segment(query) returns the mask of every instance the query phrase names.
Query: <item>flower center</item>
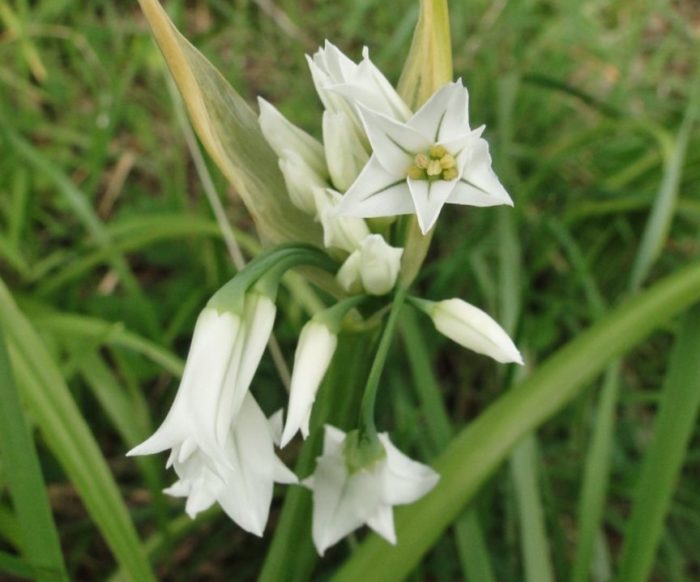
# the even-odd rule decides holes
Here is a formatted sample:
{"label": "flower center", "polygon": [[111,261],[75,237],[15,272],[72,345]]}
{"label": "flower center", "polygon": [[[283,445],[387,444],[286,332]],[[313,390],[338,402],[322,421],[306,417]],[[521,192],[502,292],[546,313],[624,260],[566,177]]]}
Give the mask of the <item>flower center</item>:
{"label": "flower center", "polygon": [[427,180],[432,181],[439,180],[450,181],[456,179],[458,175],[458,171],[456,167],[456,161],[453,155],[448,152],[444,146],[440,145],[434,145],[426,152],[416,154],[414,158],[414,164],[409,167],[407,171],[407,177],[416,180]]}

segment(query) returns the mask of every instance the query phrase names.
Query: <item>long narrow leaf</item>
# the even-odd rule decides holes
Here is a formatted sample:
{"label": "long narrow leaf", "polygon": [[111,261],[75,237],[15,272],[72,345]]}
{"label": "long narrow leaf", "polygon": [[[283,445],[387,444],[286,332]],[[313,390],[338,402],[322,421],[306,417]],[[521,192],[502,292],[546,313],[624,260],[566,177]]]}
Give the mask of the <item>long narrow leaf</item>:
{"label": "long narrow leaf", "polygon": [[679,477],[687,447],[694,430],[700,409],[700,359],[697,354],[700,343],[700,307],[695,307],[686,317],[674,349],[664,385],[655,427],[655,436],[646,455],[634,500],[632,516],[626,529],[618,579],[621,582],[642,582],[648,580],[676,482]]}
{"label": "long narrow leaf", "polygon": [[60,545],[59,538],[53,518],[36,450],[32,441],[16,387],[3,333],[0,331],[0,421],[0,450],[3,460],[12,469],[7,472],[10,492],[22,534],[21,543],[26,562],[34,568],[37,580],[68,580]]}
{"label": "long narrow leaf", "polygon": [[55,363],[30,323],[17,308],[7,288],[0,280],[0,322],[7,335],[12,362],[23,397],[48,446],[61,464],[77,490],[93,520],[104,536],[114,555],[131,580],[141,582],[155,580],[118,489],[94,438],[79,411]]}
{"label": "long narrow leaf", "polygon": [[396,525],[399,543],[393,547],[372,534],[337,574],[335,580],[400,580],[413,568],[474,495],[482,483],[501,463],[515,444],[526,434],[541,424],[570,401],[612,360],[642,340],[656,327],[700,299],[700,264],[695,263],[661,281],[653,287],[610,313],[607,318],[589,329],[553,356],[528,378],[502,397],[467,428],[456,437],[434,465],[443,477],[435,490],[413,506],[396,511]]}

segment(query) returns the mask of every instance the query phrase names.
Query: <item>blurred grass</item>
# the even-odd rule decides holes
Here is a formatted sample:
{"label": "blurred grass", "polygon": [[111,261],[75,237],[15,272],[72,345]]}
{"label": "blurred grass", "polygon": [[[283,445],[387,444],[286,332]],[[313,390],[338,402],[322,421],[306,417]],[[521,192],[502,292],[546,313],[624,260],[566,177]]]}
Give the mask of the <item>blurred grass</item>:
{"label": "blurred grass", "polygon": [[[132,440],[149,431],[168,407],[195,316],[208,295],[234,272],[179,126],[163,75],[163,62],[134,3],[0,0],[0,275],[36,329],[94,435],[143,537],[158,541],[155,565],[158,579],[253,579],[262,564],[268,540],[251,539],[216,513],[203,518],[182,535],[180,502],[153,503],[157,483],[170,481],[160,463],[139,465],[122,457]],[[454,67],[470,90],[472,126],[486,123],[496,168],[517,203],[504,220],[500,211],[459,208],[444,213],[418,287],[427,298],[464,297],[513,327],[532,367],[601,316],[601,308],[618,303],[631,286],[673,272],[698,254],[700,214],[700,134],[688,115],[700,39],[700,8],[690,0],[550,2],[465,0],[451,3]],[[364,43],[391,80],[397,81],[416,18],[414,2],[358,2],[182,0],[166,4],[179,27],[251,102],[259,93],[312,133],[320,134],[319,109],[303,56],[327,38],[357,58]],[[654,419],[677,325],[672,323],[620,363],[615,407],[592,388],[538,431],[536,477],[556,580],[569,578],[580,533],[579,495],[599,406],[608,406],[609,485],[594,546],[592,580],[606,580],[606,562],[616,571],[645,454],[656,426]],[[414,394],[402,387],[428,374],[423,364],[414,379],[397,349],[383,421],[403,450],[429,460],[453,429],[470,421],[503,391],[504,379],[491,362],[451,346],[421,322],[412,322],[445,404],[441,412],[434,391]],[[690,434],[686,460],[661,531],[652,580],[700,580],[700,492],[700,441],[696,427]],[[73,579],[102,579],[114,569],[114,561],[39,432],[39,454],[69,573]],[[492,568],[497,580],[522,580],[527,559],[520,549],[529,527],[519,522],[517,485],[503,469],[487,483],[473,506],[487,554],[471,558],[475,568]],[[441,579],[467,577],[460,525],[456,535],[440,543],[414,576]],[[0,569],[17,549],[17,526],[8,497],[0,497]],[[253,235],[244,208],[209,162],[214,183],[233,225]],[[288,357],[305,314],[287,298],[278,337]],[[266,359],[255,391],[269,411],[283,402],[273,367]],[[318,576],[329,574],[348,551],[341,544],[318,566]],[[0,464],[0,483],[5,490],[11,468]],[[651,242],[645,231],[664,231]],[[245,251],[256,246],[239,240]]]}

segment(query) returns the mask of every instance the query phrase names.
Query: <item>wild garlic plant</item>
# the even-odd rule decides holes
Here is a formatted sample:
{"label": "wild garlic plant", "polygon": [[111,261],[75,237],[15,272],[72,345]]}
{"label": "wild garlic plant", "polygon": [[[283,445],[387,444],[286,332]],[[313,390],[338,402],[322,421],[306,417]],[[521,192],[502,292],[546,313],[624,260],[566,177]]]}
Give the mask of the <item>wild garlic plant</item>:
{"label": "wild garlic plant", "polygon": [[[165,492],[185,499],[185,509],[191,517],[217,503],[241,529],[263,536],[275,483],[307,487],[313,496],[312,537],[319,554],[365,524],[392,544],[397,542],[392,508],[427,496],[440,477],[433,469],[406,456],[376,424],[375,404],[382,389],[382,373],[401,309],[416,308],[433,320],[436,330],[464,347],[504,363],[523,363],[520,353],[508,335],[487,313],[458,297],[434,301],[412,295],[410,289],[441,212],[466,212],[460,206],[512,205],[511,199],[492,169],[488,144],[482,136],[485,127],[470,128],[467,89],[459,79],[429,83],[431,69],[422,76],[422,100],[415,82],[408,104],[371,60],[366,47],[357,63],[328,41],[307,61],[323,110],[318,122],[321,142],[295,125],[266,100],[259,99],[257,116],[220,75],[174,28],[157,1],[140,1],[188,108],[201,141],[244,200],[268,248],[211,297],[198,318],[180,387],[168,415],[154,434],[128,454],[141,456],[169,450],[168,467],[173,467],[178,479]],[[272,331],[276,315],[276,299],[283,275],[299,266],[322,291],[328,305],[310,318],[298,338],[287,407],[267,417],[256,401],[255,373]],[[379,340],[356,413],[357,421],[345,432],[329,424],[311,425],[315,401],[342,335],[374,325]],[[305,440],[313,430],[323,431],[323,447],[312,474],[297,475],[280,461],[275,448],[284,447],[299,435]],[[414,67],[431,68],[435,64],[414,59]]]}

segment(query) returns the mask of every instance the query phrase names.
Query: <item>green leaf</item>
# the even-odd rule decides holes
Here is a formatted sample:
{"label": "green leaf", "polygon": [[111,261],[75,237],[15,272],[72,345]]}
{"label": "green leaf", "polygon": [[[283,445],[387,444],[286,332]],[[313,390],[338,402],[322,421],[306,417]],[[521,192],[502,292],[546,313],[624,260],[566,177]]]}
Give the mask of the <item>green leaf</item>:
{"label": "green leaf", "polygon": [[293,205],[287,194],[276,156],[262,135],[255,113],[208,60],[179,33],[156,0],[138,0],[187,107],[194,129],[218,167],[235,188],[251,214],[262,237],[273,244],[288,242],[308,242],[322,247],[321,227]]}
{"label": "green leaf", "polygon": [[671,357],[670,365],[665,379],[655,425],[654,438],[645,457],[634,500],[632,515],[626,529],[618,578],[619,582],[643,582],[650,578],[652,565],[676,483],[680,476],[686,450],[693,434],[700,409],[700,359],[697,354],[700,343],[700,307],[694,307],[686,316]]}
{"label": "green leaf", "polygon": [[31,324],[18,309],[4,283],[0,280],[0,322],[7,335],[12,363],[23,398],[47,445],[61,464],[83,501],[95,524],[100,530],[118,562],[131,580],[142,582],[155,580],[116,484],[94,438],[79,411],[55,363]]}
{"label": "green leaf", "polygon": [[9,489],[21,531],[21,547],[26,561],[36,572],[36,579],[41,581],[68,580],[59,540],[35,447],[30,435],[15,383],[9,358],[5,344],[4,334],[0,331],[0,419],[0,450],[3,460],[12,469],[7,472]]}
{"label": "green leaf", "polygon": [[540,425],[569,402],[614,359],[639,342],[656,327],[700,299],[700,263],[695,263],[666,278],[648,290],[611,312],[606,319],[582,333],[523,381],[497,401],[455,438],[433,466],[441,475],[441,480],[433,491],[417,503],[396,511],[397,546],[393,547],[371,534],[335,576],[335,581],[376,580],[400,580],[410,572],[475,494],[484,480],[496,470],[516,443],[526,434]]}

